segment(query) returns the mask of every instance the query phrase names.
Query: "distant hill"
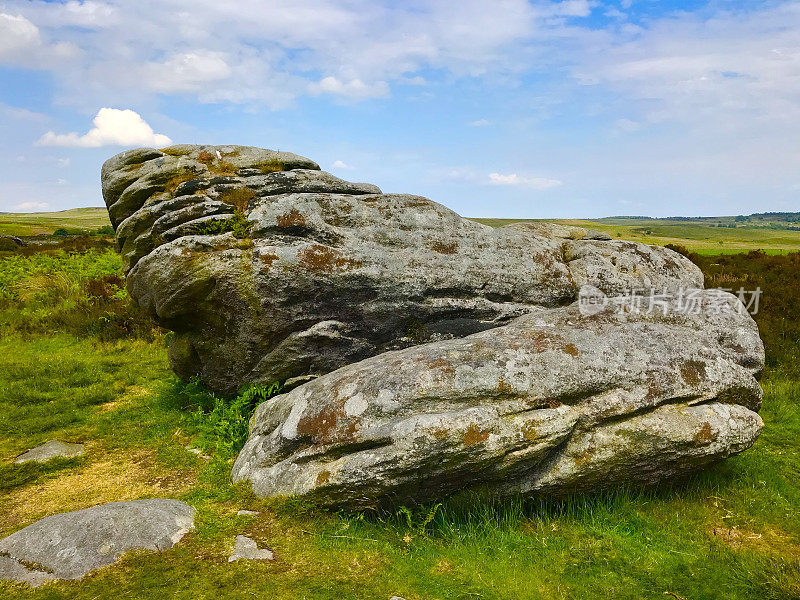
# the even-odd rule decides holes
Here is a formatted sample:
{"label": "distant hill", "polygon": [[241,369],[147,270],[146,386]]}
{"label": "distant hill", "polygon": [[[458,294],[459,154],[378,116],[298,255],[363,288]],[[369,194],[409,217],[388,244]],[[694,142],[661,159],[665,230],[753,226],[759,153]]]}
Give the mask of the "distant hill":
{"label": "distant hill", "polygon": [[58,229],[65,229],[70,233],[86,233],[95,231],[103,226],[111,226],[106,207],[91,207],[89,208],[78,208],[54,212],[28,213],[0,213],[0,234],[23,236],[29,236],[43,234],[51,234]]}

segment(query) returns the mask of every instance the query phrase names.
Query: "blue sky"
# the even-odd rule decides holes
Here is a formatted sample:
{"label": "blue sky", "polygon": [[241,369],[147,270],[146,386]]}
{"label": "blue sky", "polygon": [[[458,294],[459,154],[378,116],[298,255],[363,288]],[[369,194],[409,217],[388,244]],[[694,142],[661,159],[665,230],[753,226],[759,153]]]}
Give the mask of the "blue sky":
{"label": "blue sky", "polygon": [[526,217],[595,217],[613,215],[716,215],[800,209],[800,1],[517,0],[270,0],[0,1],[0,183],[0,211],[52,210],[101,204],[98,169],[106,158],[128,147],[174,143],[236,143],[297,152],[344,179],[378,183],[384,191],[423,194],[467,216]]}

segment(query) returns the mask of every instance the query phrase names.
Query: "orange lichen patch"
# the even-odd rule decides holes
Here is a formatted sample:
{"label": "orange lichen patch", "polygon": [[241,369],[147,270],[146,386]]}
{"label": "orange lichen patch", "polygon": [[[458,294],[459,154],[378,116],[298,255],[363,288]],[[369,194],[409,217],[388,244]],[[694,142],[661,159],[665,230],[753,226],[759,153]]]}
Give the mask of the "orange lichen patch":
{"label": "orange lichen patch", "polygon": [[451,362],[441,358],[438,359],[434,360],[427,363],[428,367],[432,369],[440,369],[442,373],[450,375],[455,375],[455,370]]}
{"label": "orange lichen patch", "polygon": [[198,161],[207,165],[214,161],[216,157],[215,155],[204,151],[202,151],[198,154],[197,159]]}
{"label": "orange lichen patch", "polygon": [[477,425],[471,424],[465,432],[462,439],[465,446],[472,446],[484,442],[488,439],[489,434],[488,430],[479,429]]}
{"label": "orange lichen patch", "polygon": [[572,356],[578,356],[578,349],[572,344],[568,344],[562,337],[537,330],[528,330],[521,333],[521,336],[533,342],[533,346],[537,353],[541,353],[550,350],[558,350],[566,353]]}
{"label": "orange lichen patch", "polygon": [[430,247],[432,251],[442,254],[451,255],[456,253],[457,249],[457,244],[454,242],[447,243],[439,242],[434,242]]}
{"label": "orange lichen patch", "polygon": [[442,427],[434,429],[431,433],[437,440],[443,440],[449,437],[449,431],[445,428]]}
{"label": "orange lichen patch", "polygon": [[259,260],[268,268],[277,260],[279,259],[278,255],[274,254],[259,254]]}
{"label": "orange lichen patch", "polygon": [[503,393],[510,393],[512,390],[512,386],[506,382],[502,375],[499,379],[497,388],[498,392]]}
{"label": "orange lichen patch", "polygon": [[680,371],[683,378],[689,385],[696,385],[706,378],[706,366],[704,362],[697,360],[687,360],[680,367]]}
{"label": "orange lichen patch", "polygon": [[306,436],[312,438],[316,444],[331,441],[334,436],[336,427],[340,419],[344,417],[344,412],[342,407],[326,406],[322,410],[315,414],[303,417],[299,421],[297,427],[297,433],[302,436]]}
{"label": "orange lichen patch", "polygon": [[321,486],[327,484],[330,480],[330,472],[326,470],[322,470],[318,475],[315,482],[317,486]]}
{"label": "orange lichen patch", "polygon": [[280,228],[303,227],[306,225],[306,219],[297,209],[293,208],[288,212],[277,217],[277,224]]}
{"label": "orange lichen patch", "polygon": [[696,443],[705,444],[717,439],[718,433],[714,431],[709,422],[705,422],[694,436],[694,440]]}
{"label": "orange lichen patch", "polygon": [[563,404],[563,403],[555,399],[549,399],[548,398],[547,403],[548,408],[553,409],[560,408]]}
{"label": "orange lichen patch", "polygon": [[317,244],[315,244],[299,252],[299,263],[305,268],[310,271],[325,272],[330,273],[339,269],[360,266],[358,262],[345,257],[338,251],[330,247]]}
{"label": "orange lichen patch", "polygon": [[652,401],[657,399],[664,395],[664,389],[660,382],[655,380],[653,380],[648,383],[648,389],[645,395],[645,400]]}

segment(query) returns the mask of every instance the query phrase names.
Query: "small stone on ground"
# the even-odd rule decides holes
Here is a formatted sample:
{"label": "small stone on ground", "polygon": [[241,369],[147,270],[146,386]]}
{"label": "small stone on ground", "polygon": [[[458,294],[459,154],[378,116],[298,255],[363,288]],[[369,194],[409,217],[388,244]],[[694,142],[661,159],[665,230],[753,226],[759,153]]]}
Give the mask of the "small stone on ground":
{"label": "small stone on ground", "polygon": [[229,557],[228,562],[232,562],[240,559],[255,560],[274,560],[274,555],[272,551],[268,549],[259,549],[257,543],[252,539],[242,535],[238,535],[235,542],[234,553]]}
{"label": "small stone on ground", "polygon": [[112,564],[118,556],[131,549],[144,549],[161,552],[173,546],[194,526],[195,509],[181,501],[170,499],[149,499],[105,504],[77,511],[49,516],[5,538],[0,540],[0,579],[16,581],[37,585],[48,579],[80,579],[93,569]]}
{"label": "small stone on ground", "polygon": [[56,440],[50,440],[45,443],[26,452],[16,458],[15,461],[16,464],[32,461],[43,463],[55,458],[71,458],[81,456],[85,454],[85,446],[82,444],[77,444],[67,443]]}

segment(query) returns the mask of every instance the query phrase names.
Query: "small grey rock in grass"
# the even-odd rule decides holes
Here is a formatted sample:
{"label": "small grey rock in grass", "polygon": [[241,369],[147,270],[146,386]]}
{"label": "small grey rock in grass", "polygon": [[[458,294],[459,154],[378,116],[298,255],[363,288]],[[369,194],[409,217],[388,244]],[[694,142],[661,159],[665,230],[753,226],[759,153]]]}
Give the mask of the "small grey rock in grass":
{"label": "small grey rock in grass", "polygon": [[403,597],[397,596],[393,596],[388,600],[406,600]]}
{"label": "small grey rock in grass", "polygon": [[252,516],[260,514],[258,511],[246,510],[240,510],[237,512],[237,516]]}
{"label": "small grey rock in grass", "polygon": [[55,579],[55,576],[47,572],[29,568],[16,560],[8,556],[0,555],[0,580],[5,580],[26,583],[33,587],[37,587],[43,583]]}
{"label": "small grey rock in grass", "polygon": [[274,555],[272,551],[268,549],[259,549],[257,543],[252,539],[246,536],[241,535],[237,535],[234,548],[234,553],[229,557],[228,562],[232,562],[240,559],[253,560],[274,560]]}
{"label": "small grey rock in grass", "polygon": [[85,454],[85,446],[82,444],[77,444],[67,443],[56,440],[50,440],[45,443],[30,450],[19,456],[15,460],[16,464],[32,461],[43,463],[55,458],[71,458],[81,456]]}
{"label": "small grey rock in grass", "polygon": [[0,570],[0,578],[36,584],[49,578],[66,579],[79,579],[94,569],[112,564],[120,554],[132,549],[165,550],[177,543],[194,525],[195,509],[181,501],[170,499],[147,499],[111,503],[76,511],[49,516],[5,538],[0,541],[0,556],[4,555]]}
{"label": "small grey rock in grass", "polygon": [[607,241],[612,240],[612,237],[607,233],[589,229],[587,229],[585,235],[583,239],[590,240]]}

